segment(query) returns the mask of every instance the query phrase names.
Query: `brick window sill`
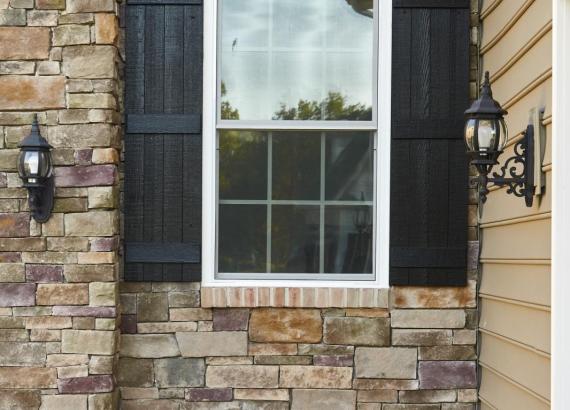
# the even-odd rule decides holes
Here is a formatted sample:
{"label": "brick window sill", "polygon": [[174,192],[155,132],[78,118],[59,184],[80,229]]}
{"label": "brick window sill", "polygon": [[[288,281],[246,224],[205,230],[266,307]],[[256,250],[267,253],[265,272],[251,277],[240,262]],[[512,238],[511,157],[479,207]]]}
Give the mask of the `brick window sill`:
{"label": "brick window sill", "polygon": [[202,286],[201,291],[201,306],[205,308],[212,307],[226,308],[231,307],[273,307],[318,308],[388,308],[389,289],[383,288],[311,288],[307,287],[303,288],[297,287],[288,288],[276,287],[212,287]]}

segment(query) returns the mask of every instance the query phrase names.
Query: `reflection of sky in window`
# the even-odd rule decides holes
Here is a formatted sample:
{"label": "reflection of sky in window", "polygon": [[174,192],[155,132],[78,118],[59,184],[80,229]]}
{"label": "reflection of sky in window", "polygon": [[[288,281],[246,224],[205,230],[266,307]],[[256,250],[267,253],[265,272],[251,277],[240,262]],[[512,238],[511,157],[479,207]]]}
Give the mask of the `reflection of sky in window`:
{"label": "reflection of sky in window", "polygon": [[368,107],[372,106],[373,86],[373,20],[355,12],[346,0],[221,0],[221,34],[220,38],[221,78],[225,85],[226,95],[222,98],[239,111],[240,120],[270,120],[282,105],[295,108],[300,99],[322,102],[331,91],[344,95],[348,104],[360,103]]}

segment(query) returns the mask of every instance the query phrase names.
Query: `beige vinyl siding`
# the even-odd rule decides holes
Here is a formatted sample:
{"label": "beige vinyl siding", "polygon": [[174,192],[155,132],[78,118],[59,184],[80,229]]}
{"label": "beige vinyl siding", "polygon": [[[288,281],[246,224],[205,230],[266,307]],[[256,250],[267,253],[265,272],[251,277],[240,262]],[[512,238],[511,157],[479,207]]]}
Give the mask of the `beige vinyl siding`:
{"label": "beige vinyl siding", "polygon": [[548,409],[550,404],[550,265],[552,134],[552,9],[550,0],[485,0],[482,11],[482,38],[481,51],[484,70],[490,70],[494,97],[510,112],[506,118],[511,140],[502,157],[502,161],[513,154],[514,142],[520,138],[529,120],[529,113],[532,108],[544,108],[545,145],[542,168],[545,172],[545,190],[529,209],[521,198],[506,194],[506,188],[492,188],[481,218],[482,274],[480,290],[481,378],[480,396],[482,409]]}

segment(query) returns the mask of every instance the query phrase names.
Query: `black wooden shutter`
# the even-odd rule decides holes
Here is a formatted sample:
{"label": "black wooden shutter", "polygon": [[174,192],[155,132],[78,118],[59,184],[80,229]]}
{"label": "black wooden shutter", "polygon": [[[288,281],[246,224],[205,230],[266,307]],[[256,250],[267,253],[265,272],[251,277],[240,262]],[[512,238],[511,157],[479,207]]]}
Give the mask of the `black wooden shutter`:
{"label": "black wooden shutter", "polygon": [[392,118],[390,254],[390,284],[395,285],[464,285],[466,281],[468,169],[463,140],[463,111],[468,107],[469,71],[469,0],[393,0]]}
{"label": "black wooden shutter", "polygon": [[202,48],[203,16],[201,0],[129,0],[126,7],[126,80],[125,191],[124,203],[125,215],[125,279],[151,281],[200,281],[201,200],[201,137],[202,85]]}

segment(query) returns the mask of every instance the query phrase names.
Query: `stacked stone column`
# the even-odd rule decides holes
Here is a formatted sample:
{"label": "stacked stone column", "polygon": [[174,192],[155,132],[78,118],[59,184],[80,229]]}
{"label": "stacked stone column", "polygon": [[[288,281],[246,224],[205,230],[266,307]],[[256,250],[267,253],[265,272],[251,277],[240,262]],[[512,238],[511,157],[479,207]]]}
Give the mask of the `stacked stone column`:
{"label": "stacked stone column", "polygon": [[[114,375],[118,345],[117,325],[118,285],[118,176],[121,93],[119,79],[121,57],[118,51],[119,34],[117,13],[118,5],[112,0],[0,0],[0,408],[53,409],[112,409],[117,403]],[[34,113],[38,114],[42,134],[54,148],[56,192],[53,214],[46,224],[39,224],[30,218],[26,191],[21,185],[16,168],[19,141],[29,133]]]}

